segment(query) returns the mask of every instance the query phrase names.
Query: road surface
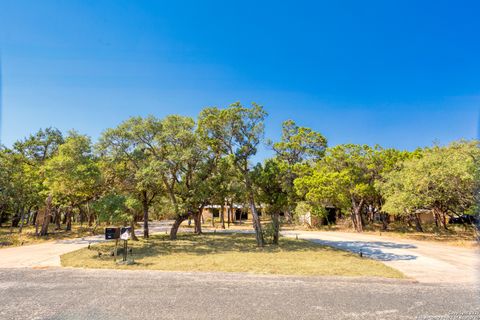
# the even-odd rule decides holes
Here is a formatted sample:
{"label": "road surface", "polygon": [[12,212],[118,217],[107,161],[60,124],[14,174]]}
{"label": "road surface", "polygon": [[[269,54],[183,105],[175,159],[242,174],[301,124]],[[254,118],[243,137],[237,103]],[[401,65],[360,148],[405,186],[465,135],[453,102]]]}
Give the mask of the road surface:
{"label": "road surface", "polygon": [[[285,231],[284,236],[304,238],[315,242],[364,254],[394,267],[417,280],[385,280],[367,278],[271,276],[231,273],[202,273],[72,269],[59,267],[61,254],[87,246],[90,242],[102,241],[101,237],[59,241],[35,245],[0,250],[0,319],[75,319],[230,319],[464,319],[480,319],[480,295],[478,285],[472,280],[477,260],[477,251],[416,241],[391,239],[383,237],[350,233]],[[168,223],[152,224],[151,233],[165,232],[169,228]]]}
{"label": "road surface", "polygon": [[55,320],[66,319],[83,320],[100,319],[105,320],[116,319],[262,319],[415,319],[419,316],[453,316],[449,318],[421,318],[426,319],[480,319],[479,291],[474,287],[467,285],[420,284],[405,280],[353,279],[333,277],[303,277],[269,276],[229,273],[193,273],[148,271],[88,270],[61,268],[39,270],[23,269],[0,269],[0,319],[44,319]]}

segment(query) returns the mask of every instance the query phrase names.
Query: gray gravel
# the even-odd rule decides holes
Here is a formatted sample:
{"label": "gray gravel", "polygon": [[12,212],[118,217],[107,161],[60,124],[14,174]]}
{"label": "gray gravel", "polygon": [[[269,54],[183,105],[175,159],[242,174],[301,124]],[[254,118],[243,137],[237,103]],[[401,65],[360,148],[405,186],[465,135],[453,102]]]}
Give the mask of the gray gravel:
{"label": "gray gravel", "polygon": [[0,269],[0,319],[181,319],[417,319],[480,319],[479,290],[472,285],[463,284],[421,284],[406,280],[387,280],[358,278],[269,276],[221,273],[191,273],[148,271],[93,270],[52,268],[44,270],[21,269]]}

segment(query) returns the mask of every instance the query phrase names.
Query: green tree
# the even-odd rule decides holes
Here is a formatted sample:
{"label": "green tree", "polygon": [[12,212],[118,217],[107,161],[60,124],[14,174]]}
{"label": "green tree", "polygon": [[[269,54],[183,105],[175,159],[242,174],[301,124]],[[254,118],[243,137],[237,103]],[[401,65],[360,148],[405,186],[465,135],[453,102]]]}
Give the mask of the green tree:
{"label": "green tree", "polygon": [[350,213],[355,229],[359,232],[363,231],[363,225],[362,212],[368,200],[375,194],[374,179],[374,151],[371,147],[364,145],[347,144],[336,146],[327,150],[326,156],[312,167],[305,170],[302,176],[294,181],[297,192],[309,202],[317,211],[328,205],[332,205],[345,211]]}
{"label": "green tree", "polygon": [[297,173],[295,167],[304,162],[309,161],[313,162],[318,161],[324,156],[327,145],[327,139],[321,134],[306,127],[300,127],[292,120],[288,120],[282,123],[282,132],[281,141],[271,144],[280,163],[280,167],[283,172],[283,190],[288,194],[288,201],[285,208],[285,213],[288,223],[292,221],[291,213],[300,199],[294,188],[294,181],[297,177]]}
{"label": "green tree", "polygon": [[478,141],[459,141],[444,147],[436,146],[424,150],[421,156],[412,157],[404,161],[401,169],[385,174],[385,179],[379,186],[386,200],[384,209],[392,214],[407,215],[413,214],[419,209],[428,209],[433,211],[438,226],[438,219],[447,230],[447,216],[457,216],[467,213],[474,212],[474,208],[478,200],[476,191],[478,186],[477,176],[479,171],[480,151]]}
{"label": "green tree", "polygon": [[264,121],[267,115],[262,106],[253,103],[250,108],[245,107],[238,102],[224,109],[220,109],[215,107],[209,108],[202,111],[199,122],[199,127],[202,131],[206,141],[212,146],[212,150],[218,150],[224,154],[232,156],[234,164],[241,174],[247,195],[256,235],[257,245],[262,247],[264,243],[262,228],[255,204],[255,196],[254,187],[251,180],[251,167],[249,161],[256,154],[258,146],[263,139],[264,131]]}
{"label": "green tree", "polygon": [[154,158],[149,149],[154,142],[156,137],[161,134],[161,129],[156,118],[151,116],[144,119],[140,117],[133,117],[125,121],[115,128],[104,131],[97,145],[97,149],[101,159],[101,166],[103,175],[110,186],[120,190],[120,192],[135,197],[142,205],[144,238],[149,238],[149,209],[157,195],[162,192],[160,176],[154,164]]}
{"label": "green tree", "polygon": [[44,183],[48,193],[52,196],[54,202],[67,206],[66,221],[67,219],[67,231],[71,230],[72,216],[72,212],[73,208],[93,199],[100,185],[100,173],[95,159],[92,153],[91,142],[90,138],[73,131],[71,131],[65,141],[59,148],[57,154],[47,161],[44,167],[45,178]]}
{"label": "green tree", "polygon": [[170,199],[175,218],[170,234],[171,239],[175,239],[180,224],[190,216],[194,216],[197,233],[201,233],[200,213],[210,196],[209,187],[209,179],[215,165],[216,154],[210,150],[208,144],[203,143],[201,137],[198,133],[195,122],[192,118],[175,115],[171,115],[161,120],[151,117],[143,120],[144,124],[142,131],[141,148],[145,154],[149,156],[148,169],[151,173],[150,177],[162,184],[165,195]]}
{"label": "green tree", "polygon": [[62,133],[57,129],[49,127],[45,129],[41,129],[37,132],[22,140],[18,141],[13,144],[13,150],[21,154],[29,163],[33,165],[44,162],[56,154],[60,145],[63,144],[64,140]]}
{"label": "green tree", "polygon": [[[7,171],[10,172],[10,186],[9,190],[11,200],[14,205],[15,216],[12,220],[12,227],[19,225],[19,232],[21,232],[25,218],[25,214],[28,214],[27,219],[30,219],[31,209],[43,206],[44,199],[42,194],[45,190],[43,183],[44,177],[42,173],[42,167],[46,161],[56,154],[60,145],[65,141],[60,131],[53,128],[48,128],[44,130],[42,128],[37,132],[24,139],[17,141],[13,144],[12,150],[8,151],[9,159]],[[32,222],[37,218],[35,213]]]}
{"label": "green tree", "polygon": [[283,175],[278,159],[269,159],[264,162],[265,165],[257,164],[252,172],[252,180],[257,189],[258,201],[264,205],[264,213],[268,214],[272,217],[273,237],[272,243],[278,246],[280,225],[279,217],[281,212],[286,208],[288,200],[288,194],[284,192]]}

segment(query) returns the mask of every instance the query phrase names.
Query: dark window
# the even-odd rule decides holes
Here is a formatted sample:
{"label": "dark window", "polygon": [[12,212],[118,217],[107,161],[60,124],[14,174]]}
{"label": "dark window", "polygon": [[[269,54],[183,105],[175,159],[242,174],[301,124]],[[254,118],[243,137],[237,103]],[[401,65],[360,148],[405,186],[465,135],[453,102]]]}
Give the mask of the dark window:
{"label": "dark window", "polygon": [[236,209],[235,212],[235,220],[244,220],[248,219],[248,213],[239,209]]}

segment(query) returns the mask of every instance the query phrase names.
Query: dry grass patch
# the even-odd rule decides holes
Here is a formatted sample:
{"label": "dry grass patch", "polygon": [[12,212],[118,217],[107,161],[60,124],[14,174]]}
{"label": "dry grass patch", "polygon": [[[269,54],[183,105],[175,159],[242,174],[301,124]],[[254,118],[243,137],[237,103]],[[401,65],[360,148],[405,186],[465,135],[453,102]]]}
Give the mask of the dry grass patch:
{"label": "dry grass patch", "polygon": [[133,249],[134,265],[117,265],[110,254],[115,246],[113,242],[103,243],[63,255],[61,259],[63,266],[89,268],[149,269],[171,271],[202,271],[245,272],[261,274],[302,275],[366,276],[396,278],[403,278],[400,272],[387,266],[380,262],[360,257],[350,253],[315,244],[307,241],[282,238],[279,246],[267,246],[263,248],[256,248],[254,235],[248,234],[210,234],[199,235],[181,234],[177,241],[171,241],[164,235],[157,235],[146,241],[128,242]]}

